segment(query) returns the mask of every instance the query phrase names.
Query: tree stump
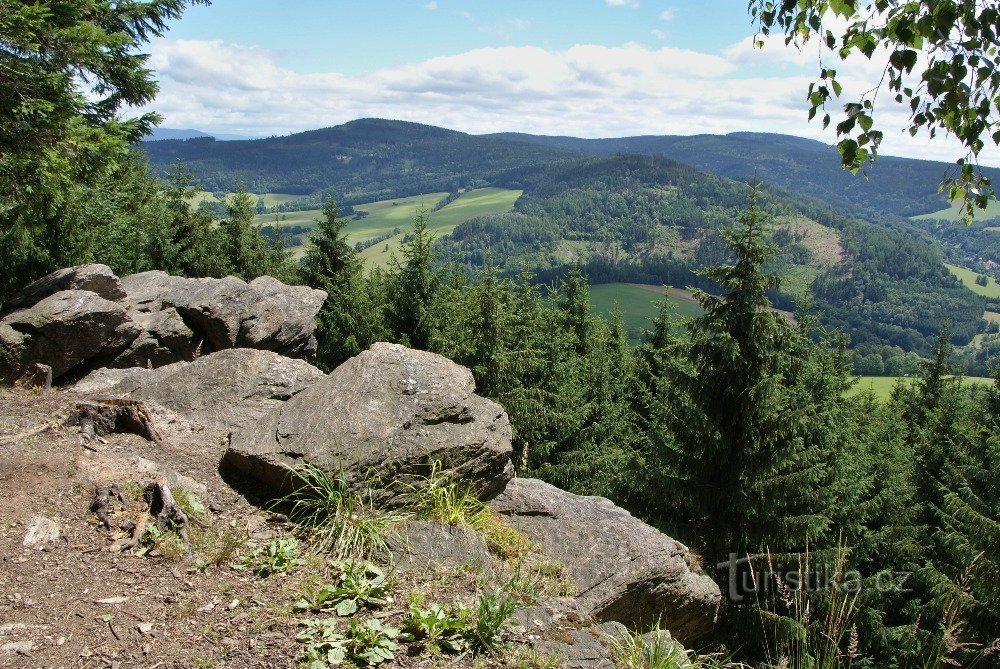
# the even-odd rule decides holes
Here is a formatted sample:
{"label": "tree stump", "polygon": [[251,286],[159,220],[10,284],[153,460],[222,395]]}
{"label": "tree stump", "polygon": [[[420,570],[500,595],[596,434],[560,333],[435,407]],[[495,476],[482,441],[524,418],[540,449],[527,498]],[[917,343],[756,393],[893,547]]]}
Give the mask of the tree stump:
{"label": "tree stump", "polygon": [[96,402],[81,402],[76,405],[76,412],[71,420],[79,423],[82,433],[89,439],[116,433],[132,433],[158,444],[162,443],[163,439],[162,435],[155,425],[151,413],[143,403],[128,399],[112,399]]}

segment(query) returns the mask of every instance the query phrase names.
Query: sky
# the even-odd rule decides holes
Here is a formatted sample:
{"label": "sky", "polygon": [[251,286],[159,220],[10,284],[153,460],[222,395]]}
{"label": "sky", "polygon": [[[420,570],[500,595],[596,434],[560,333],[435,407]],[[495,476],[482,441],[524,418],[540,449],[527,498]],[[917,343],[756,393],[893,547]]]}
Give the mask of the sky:
{"label": "sky", "polygon": [[[160,83],[160,94],[149,107],[164,116],[163,127],[257,136],[279,135],[330,126],[369,116],[433,124],[470,133],[514,132],[591,137],[755,131],[787,133],[836,144],[835,131],[807,121],[806,90],[819,68],[815,43],[802,52],[773,38],[760,50],[752,46],[754,32],[744,0],[315,0],[214,0],[210,6],[195,6],[149,46],[150,64]],[[885,96],[879,106],[884,154],[952,161],[963,155],[955,143],[904,133],[906,115]],[[862,60],[836,64],[848,99],[870,88],[882,73],[877,64]],[[1000,165],[1000,151],[981,154],[983,164]]]}

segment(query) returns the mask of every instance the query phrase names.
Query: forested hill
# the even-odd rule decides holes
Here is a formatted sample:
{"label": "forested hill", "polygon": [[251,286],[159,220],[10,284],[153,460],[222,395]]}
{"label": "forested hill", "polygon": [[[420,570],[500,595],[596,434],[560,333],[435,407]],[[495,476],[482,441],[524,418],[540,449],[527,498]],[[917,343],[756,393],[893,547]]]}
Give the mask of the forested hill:
{"label": "forested hill", "polygon": [[[622,153],[663,156],[718,175],[739,179],[757,179],[796,193],[818,198],[837,208],[861,215],[893,214],[906,217],[937,211],[947,206],[947,200],[936,191],[944,176],[956,167],[947,163],[883,156],[870,168],[868,179],[840,169],[840,156],[836,148],[813,140],[778,134],[738,132],[724,135],[663,136],[642,136],[604,139],[591,139],[511,133],[497,134],[492,137],[518,141],[590,155],[608,155]],[[985,174],[1000,183],[1000,169],[986,168]]]}
{"label": "forested hill", "polygon": [[[554,167],[525,180],[524,191],[513,212],[478,218],[459,225],[449,237],[439,241],[439,249],[447,259],[478,266],[488,260],[508,269],[528,267],[545,279],[559,275],[567,265],[582,265],[593,283],[618,281],[718,289],[699,276],[698,270],[730,261],[729,251],[717,232],[747,209],[748,189],[744,183],[709,174],[679,163],[654,156],[621,155],[583,158]],[[763,192],[758,203],[774,222],[771,240],[779,250],[769,269],[783,277],[782,291],[771,296],[777,306],[791,310],[806,296],[827,325],[850,333],[853,345],[882,358],[892,356],[891,347],[924,352],[930,350],[943,320],[950,320],[956,343],[965,344],[978,334],[986,301],[967,290],[945,269],[941,252],[917,238],[844,215],[816,200],[770,188]]]}
{"label": "forested hill", "polygon": [[326,191],[336,196],[343,205],[439,191],[451,191],[506,182],[526,170],[579,156],[575,152],[492,137],[480,137],[426,125],[397,121],[363,119],[335,127],[258,140],[218,142],[211,138],[147,142],[141,144],[153,167],[164,174],[179,158],[207,190],[233,191],[238,181],[251,191],[308,195]]}
{"label": "forested hill", "polygon": [[[835,208],[866,217],[900,217],[933,212],[948,206],[937,187],[952,164],[883,156],[870,170],[869,179],[842,171],[836,148],[811,140],[778,134],[736,133],[725,135],[656,136],[592,139],[515,134],[473,135],[416,123],[365,118],[334,127],[251,141],[217,141],[211,138],[143,142],[141,146],[155,169],[164,174],[180,158],[207,190],[231,191],[239,181],[252,192],[272,192],[320,197],[330,193],[346,204],[487,185],[516,187],[539,170],[574,157],[625,154],[662,156],[717,175],[738,179],[757,179],[792,192],[820,199]],[[986,174],[1000,184],[1000,169],[987,169]]]}

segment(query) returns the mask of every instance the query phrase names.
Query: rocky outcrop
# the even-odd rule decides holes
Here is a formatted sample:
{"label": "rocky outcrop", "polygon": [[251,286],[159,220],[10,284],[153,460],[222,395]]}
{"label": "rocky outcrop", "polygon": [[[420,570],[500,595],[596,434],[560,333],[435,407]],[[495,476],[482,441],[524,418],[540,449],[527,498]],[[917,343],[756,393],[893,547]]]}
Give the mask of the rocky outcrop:
{"label": "rocky outcrop", "polygon": [[233,348],[251,348],[272,351],[287,357],[308,358],[316,354],[315,317],[327,296],[325,292],[302,286],[288,286],[270,277],[260,277],[249,284],[232,276],[221,279],[190,279],[153,271],[117,278],[106,265],[86,265],[59,270],[24,288],[7,303],[8,310],[0,316],[0,384],[9,385],[19,380],[36,364],[51,365],[55,383],[70,381],[96,368],[159,367],[181,361],[190,361],[203,354]]}
{"label": "rocky outcrop", "polygon": [[299,393],[323,377],[323,372],[302,360],[283,357],[273,352],[250,349],[227,349],[200,358],[190,363],[178,363],[158,369],[98,370],[77,383],[73,390],[104,396],[115,396],[155,403],[197,423],[223,430],[235,430],[255,423],[278,405]]}
{"label": "rocky outcrop", "polygon": [[713,580],[692,570],[693,561],[688,548],[638,520],[605,498],[574,495],[539,480],[518,478],[512,481],[504,492],[491,503],[493,509],[540,546],[545,553],[562,564],[578,590],[573,594],[589,614],[599,621],[617,621],[633,629],[647,628],[658,622],[677,639],[688,645],[712,633],[721,600],[720,590]]}
{"label": "rocky outcrop", "polygon": [[107,300],[117,301],[126,297],[120,281],[108,266],[101,264],[90,264],[74,267],[60,269],[30,284],[18,292],[7,301],[6,308],[29,308],[50,295],[67,290],[84,290],[94,293]]}
{"label": "rocky outcrop", "polygon": [[406,572],[428,573],[466,568],[472,568],[478,571],[491,569],[490,554],[482,534],[467,525],[452,525],[431,521],[410,521],[388,540],[395,567]]}
{"label": "rocky outcrop", "polygon": [[0,321],[0,383],[7,385],[13,384],[22,377],[37,363],[47,364],[52,368],[53,378],[57,379],[95,360],[111,360],[129,346],[143,331],[130,317],[122,304],[107,300],[92,292],[81,290],[67,290],[52,294],[30,307],[12,312]]}
{"label": "rocky outcrop", "polygon": [[224,457],[223,465],[266,486],[274,494],[289,488],[288,468],[307,462],[337,475],[342,469],[349,484],[360,487],[375,479],[375,503],[392,505],[430,473],[433,462],[440,461],[446,474],[460,480],[486,500],[498,494],[513,475],[511,460],[511,430],[508,417],[500,406],[475,394],[472,372],[438,355],[381,342],[352,359],[251,426],[233,435],[231,445]]}
{"label": "rocky outcrop", "polygon": [[234,277],[219,279],[190,279],[172,276],[160,271],[152,271],[123,277],[122,284],[129,302],[140,312],[153,313],[174,309],[192,331],[198,334],[207,352],[237,347],[254,348],[274,351],[290,357],[308,357],[315,353],[316,347],[314,318],[326,297],[325,292],[302,286],[288,286],[270,277],[263,277],[250,284]]}

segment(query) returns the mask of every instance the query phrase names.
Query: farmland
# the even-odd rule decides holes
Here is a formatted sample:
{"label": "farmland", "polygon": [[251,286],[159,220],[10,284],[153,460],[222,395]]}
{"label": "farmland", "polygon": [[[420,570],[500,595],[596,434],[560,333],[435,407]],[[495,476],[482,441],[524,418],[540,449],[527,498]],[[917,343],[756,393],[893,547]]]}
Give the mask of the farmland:
{"label": "farmland", "polygon": [[[912,216],[912,220],[925,220],[940,219],[950,221],[958,221],[962,219],[963,212],[960,204],[957,203],[948,208],[922,215]],[[988,220],[1000,217],[1000,201],[994,200],[990,200],[986,209],[982,211],[976,210],[976,220]]]}
{"label": "farmland", "polygon": [[[606,317],[611,314],[617,304],[622,313],[627,333],[630,339],[637,340],[643,330],[650,328],[650,320],[657,315],[657,303],[664,295],[664,287],[652,285],[621,283],[611,283],[590,286],[591,303],[593,311]],[[682,319],[692,319],[702,314],[701,309],[689,291],[670,287],[666,293],[676,316]]]}
{"label": "farmland", "polygon": [[[398,227],[399,233],[363,251],[360,256],[368,267],[386,267],[393,252],[398,253],[403,237],[408,231],[417,212],[423,209],[429,212],[429,229],[432,234],[439,237],[450,233],[459,224],[474,217],[510,211],[522,191],[496,188],[484,188],[463,193],[460,197],[438,211],[430,211],[447,193],[441,192],[356,205],[354,211],[366,213],[362,218],[351,220],[344,229],[349,244],[353,245],[393,233]],[[281,228],[302,227],[313,228],[322,214],[319,209],[279,214],[263,214],[254,219],[256,223]]]}
{"label": "farmland", "polygon": [[977,294],[989,298],[1000,298],[1000,286],[994,278],[989,276],[987,286],[982,286],[976,283],[976,279],[978,275],[975,271],[962,267],[950,264],[946,264],[946,266],[952,274],[959,278],[968,289]]}
{"label": "farmland", "polygon": [[[901,382],[909,384],[914,382],[914,377],[905,377],[866,376],[858,378],[857,383],[847,391],[846,396],[853,396],[870,391],[880,400],[888,399],[897,383]],[[963,377],[962,382],[966,384],[991,384],[993,379],[982,377]]]}

